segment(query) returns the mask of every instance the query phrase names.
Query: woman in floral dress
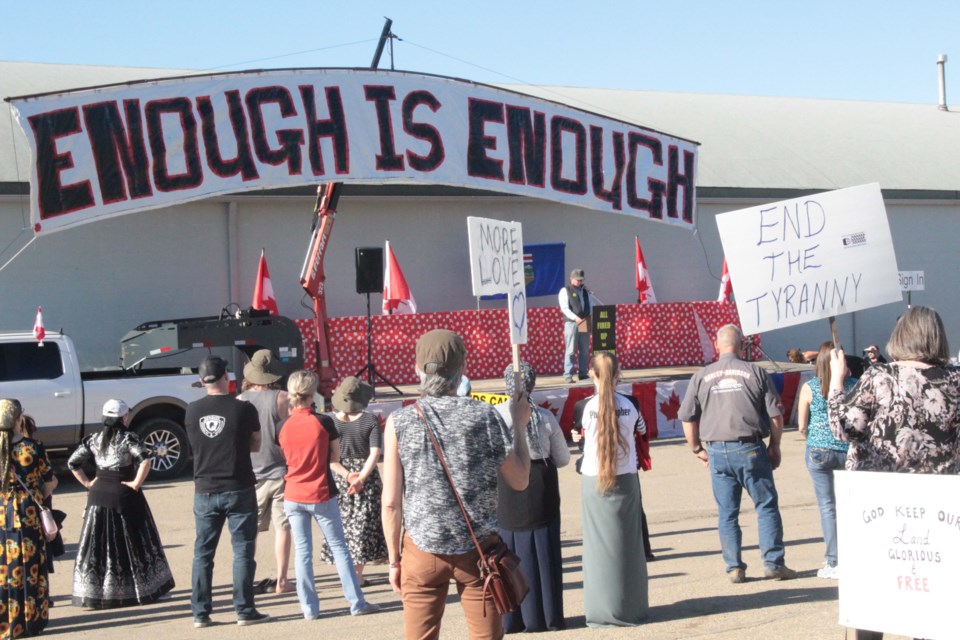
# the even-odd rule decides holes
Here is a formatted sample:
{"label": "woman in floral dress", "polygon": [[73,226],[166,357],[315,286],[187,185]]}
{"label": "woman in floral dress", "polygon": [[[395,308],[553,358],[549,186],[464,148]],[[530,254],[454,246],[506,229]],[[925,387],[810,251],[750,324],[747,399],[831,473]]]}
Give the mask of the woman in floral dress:
{"label": "woman in floral dress", "polygon": [[[364,410],[373,396],[373,388],[356,377],[351,376],[343,380],[331,399],[336,412],[331,415],[340,437],[341,464],[350,472],[346,480],[335,474],[334,479],[339,492],[338,499],[346,541],[362,587],[368,584],[363,575],[365,564],[385,561],[387,554],[381,519],[381,505],[382,483],[377,467],[382,449],[382,436],[380,426],[376,416]],[[334,561],[328,545],[324,544],[320,558],[329,563]]]}
{"label": "woman in floral dress", "polygon": [[22,419],[22,412],[18,402],[4,398],[0,403],[0,488],[3,502],[0,512],[0,528],[2,532],[2,548],[0,552],[0,640],[41,634],[49,618],[48,579],[46,556],[46,541],[41,528],[38,505],[56,488],[57,481],[47,459],[34,441],[21,435],[19,429]]}

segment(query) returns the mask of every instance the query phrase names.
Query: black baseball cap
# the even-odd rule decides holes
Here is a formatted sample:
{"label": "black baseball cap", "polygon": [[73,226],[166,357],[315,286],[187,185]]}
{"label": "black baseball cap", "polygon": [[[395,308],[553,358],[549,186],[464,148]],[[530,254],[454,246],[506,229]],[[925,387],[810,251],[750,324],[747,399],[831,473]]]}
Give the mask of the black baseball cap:
{"label": "black baseball cap", "polygon": [[201,363],[198,371],[201,381],[205,384],[211,384],[216,382],[222,378],[227,372],[227,363],[224,359],[217,356],[207,356]]}

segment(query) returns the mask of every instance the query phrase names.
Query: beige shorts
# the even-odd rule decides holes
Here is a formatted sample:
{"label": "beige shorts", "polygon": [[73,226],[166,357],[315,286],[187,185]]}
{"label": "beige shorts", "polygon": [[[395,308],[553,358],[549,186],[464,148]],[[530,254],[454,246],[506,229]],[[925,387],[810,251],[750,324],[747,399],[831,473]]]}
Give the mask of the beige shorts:
{"label": "beige shorts", "polygon": [[263,532],[268,531],[270,522],[273,522],[275,529],[282,529],[289,530],[290,526],[283,507],[284,497],[284,480],[280,478],[266,478],[256,482],[256,493],[258,509],[258,531]]}

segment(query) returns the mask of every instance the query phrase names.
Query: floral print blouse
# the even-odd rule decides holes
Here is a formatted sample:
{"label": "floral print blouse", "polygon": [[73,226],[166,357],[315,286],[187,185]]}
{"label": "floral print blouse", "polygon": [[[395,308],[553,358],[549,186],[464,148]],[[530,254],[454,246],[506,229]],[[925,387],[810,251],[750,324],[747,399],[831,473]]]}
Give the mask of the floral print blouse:
{"label": "floral print blouse", "polygon": [[828,400],[830,426],[835,436],[850,443],[846,463],[847,470],[863,470],[947,474],[960,472],[960,369],[953,367],[938,367],[920,368],[905,364],[891,363],[871,366],[846,398],[841,390],[830,390]]}
{"label": "floral print blouse", "polygon": [[[40,444],[30,438],[24,438],[10,445],[11,463],[8,468],[8,489],[6,494],[2,496],[2,506],[0,506],[0,529],[7,531],[25,526],[40,530],[40,525],[38,505],[43,503],[43,487],[45,482],[50,482],[54,475],[44,449]],[[29,495],[17,481],[18,476],[31,490]]]}

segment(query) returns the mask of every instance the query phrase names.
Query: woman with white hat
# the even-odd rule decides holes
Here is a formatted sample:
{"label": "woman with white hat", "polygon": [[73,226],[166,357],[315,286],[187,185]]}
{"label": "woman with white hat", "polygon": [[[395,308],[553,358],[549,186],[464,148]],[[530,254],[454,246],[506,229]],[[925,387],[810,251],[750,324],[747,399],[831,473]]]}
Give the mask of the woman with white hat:
{"label": "woman with white hat", "polygon": [[[131,409],[121,400],[111,399],[103,407],[103,430],[83,439],[68,461],[68,467],[80,483],[89,490],[77,552],[73,584],[72,604],[90,609],[102,609],[145,604],[158,600],[170,591],[175,585],[153,517],[141,488],[150,470],[152,451],[142,443],[138,435],[127,429],[126,418]],[[92,460],[97,468],[96,477],[91,480],[81,467]]]}
{"label": "woman with white hat", "polygon": [[[383,485],[377,466],[382,449],[382,435],[380,425],[375,415],[365,410],[373,396],[373,388],[356,377],[351,376],[344,379],[334,393],[332,399],[335,412],[330,414],[340,437],[341,464],[349,471],[348,477],[333,476],[339,491],[338,499],[347,545],[352,557],[362,587],[368,583],[363,577],[364,566],[369,563],[382,562],[388,557],[381,519],[381,497]],[[320,558],[329,563],[335,561],[328,545],[324,544]]]}

